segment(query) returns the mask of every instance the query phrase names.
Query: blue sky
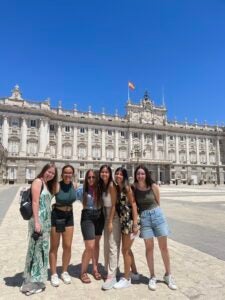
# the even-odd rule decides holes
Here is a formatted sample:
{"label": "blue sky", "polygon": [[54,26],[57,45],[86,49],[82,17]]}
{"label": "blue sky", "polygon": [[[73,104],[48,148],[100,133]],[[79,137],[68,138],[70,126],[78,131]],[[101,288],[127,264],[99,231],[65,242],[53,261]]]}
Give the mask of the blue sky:
{"label": "blue sky", "polygon": [[173,120],[176,115],[177,121],[184,121],[186,116],[189,122],[194,122],[195,118],[200,122],[207,120],[208,124],[223,123],[225,119],[225,0],[88,0],[42,0],[36,1],[20,0],[2,0],[0,6],[0,97],[9,95],[12,88],[17,82],[20,86],[25,99],[40,101],[50,97],[52,107],[57,106],[58,100],[62,100],[62,106],[71,110],[76,102],[78,110],[87,111],[90,104],[94,112],[101,112],[103,106],[106,113],[114,113],[116,108],[124,116],[127,97],[127,81],[132,81],[137,88],[131,94],[132,101],[139,102],[146,89],[156,104],[161,105],[163,89],[169,119]]}

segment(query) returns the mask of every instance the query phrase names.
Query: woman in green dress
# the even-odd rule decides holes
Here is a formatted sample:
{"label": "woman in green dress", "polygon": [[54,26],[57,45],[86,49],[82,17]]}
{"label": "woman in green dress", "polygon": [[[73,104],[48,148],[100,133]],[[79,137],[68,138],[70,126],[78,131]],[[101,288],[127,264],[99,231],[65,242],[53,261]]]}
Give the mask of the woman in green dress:
{"label": "woman in green dress", "polygon": [[57,184],[57,170],[54,164],[46,164],[31,186],[32,196],[32,205],[33,215],[28,224],[29,242],[24,273],[24,281],[21,287],[21,291],[27,295],[35,294],[41,292],[45,289],[45,282],[47,279],[48,274],[47,270],[48,266],[49,240],[51,225],[51,201],[55,193]]}

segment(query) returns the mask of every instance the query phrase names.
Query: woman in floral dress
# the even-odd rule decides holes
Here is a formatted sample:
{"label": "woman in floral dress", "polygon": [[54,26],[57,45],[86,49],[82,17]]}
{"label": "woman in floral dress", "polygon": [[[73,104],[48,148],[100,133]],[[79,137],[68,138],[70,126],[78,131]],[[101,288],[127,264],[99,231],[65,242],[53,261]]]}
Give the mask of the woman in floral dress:
{"label": "woman in floral dress", "polygon": [[46,164],[38,176],[33,182],[31,187],[32,197],[32,205],[33,215],[28,224],[29,242],[24,273],[24,281],[20,291],[28,295],[29,295],[41,292],[45,289],[45,282],[47,279],[47,275],[49,247],[49,241],[51,225],[51,201],[56,189],[57,181],[57,170],[54,164]]}
{"label": "woman in floral dress", "polygon": [[[131,247],[133,243],[132,233],[134,235],[138,233],[139,226],[138,223],[138,216],[136,203],[131,188],[128,183],[128,175],[126,169],[122,167],[118,167],[115,172],[115,182],[117,185],[117,210],[120,220],[121,229],[122,237],[122,252],[124,260],[124,277],[120,278],[120,281],[115,284],[114,288],[118,289],[122,288],[126,288],[131,286],[131,282],[132,274],[134,279],[136,279],[138,274],[136,268],[133,254],[131,250]],[[129,273],[131,269],[134,274]]]}

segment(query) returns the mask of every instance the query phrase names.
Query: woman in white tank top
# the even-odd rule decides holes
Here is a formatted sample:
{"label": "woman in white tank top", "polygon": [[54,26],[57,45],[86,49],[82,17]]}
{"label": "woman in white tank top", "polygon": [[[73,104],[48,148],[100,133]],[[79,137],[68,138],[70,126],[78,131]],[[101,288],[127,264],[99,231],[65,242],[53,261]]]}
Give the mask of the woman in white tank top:
{"label": "woman in white tank top", "polygon": [[104,249],[105,267],[107,274],[107,278],[102,287],[103,290],[107,290],[112,289],[116,282],[116,276],[118,265],[120,249],[121,231],[119,218],[115,208],[116,204],[116,200],[117,194],[115,185],[112,178],[112,172],[111,168],[107,165],[102,165],[99,171],[99,192],[103,202],[105,218],[104,235]]}

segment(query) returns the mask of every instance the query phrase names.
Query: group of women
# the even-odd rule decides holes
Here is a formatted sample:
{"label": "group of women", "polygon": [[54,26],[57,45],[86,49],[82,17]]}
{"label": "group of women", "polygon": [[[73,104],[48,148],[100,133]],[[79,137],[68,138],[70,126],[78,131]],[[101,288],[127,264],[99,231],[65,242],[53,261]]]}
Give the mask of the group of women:
{"label": "group of women", "polygon": [[[83,186],[77,187],[73,182],[75,170],[72,165],[67,165],[62,168],[61,181],[57,182],[57,170],[54,164],[46,164],[32,184],[32,202],[33,216],[29,222],[29,241],[24,274],[24,281],[20,290],[27,295],[38,293],[44,290],[47,277],[48,261],[50,265],[52,287],[58,287],[60,282],[57,272],[57,255],[61,236],[63,251],[61,280],[66,284],[71,284],[71,278],[68,271],[71,255],[71,248],[74,228],[73,205],[74,200],[81,200],[83,205],[80,224],[85,247],[81,260],[81,267],[80,280],[85,284],[92,283],[87,271],[90,260],[92,260],[92,274],[95,280],[105,279],[102,286],[103,290],[126,288],[131,286],[131,280],[139,280],[140,275],[137,270],[133,253],[131,249],[135,237],[140,235],[145,241],[146,257],[150,275],[148,288],[155,291],[157,282],[154,270],[154,258],[153,253],[155,236],[157,238],[165,269],[164,282],[172,289],[176,289],[170,268],[170,259],[167,245],[168,227],[166,220],[160,206],[160,195],[158,185],[153,181],[147,168],[141,165],[136,168],[134,175],[134,183],[130,186],[126,169],[122,167],[117,168],[113,177],[111,168],[107,165],[101,166],[99,172],[91,169],[86,172]],[[98,268],[99,250],[100,240],[104,230],[104,250],[105,272],[101,274]],[[124,276],[117,281],[117,276],[119,263],[120,245],[124,261]],[[55,203],[51,206],[51,200],[55,196]]]}

